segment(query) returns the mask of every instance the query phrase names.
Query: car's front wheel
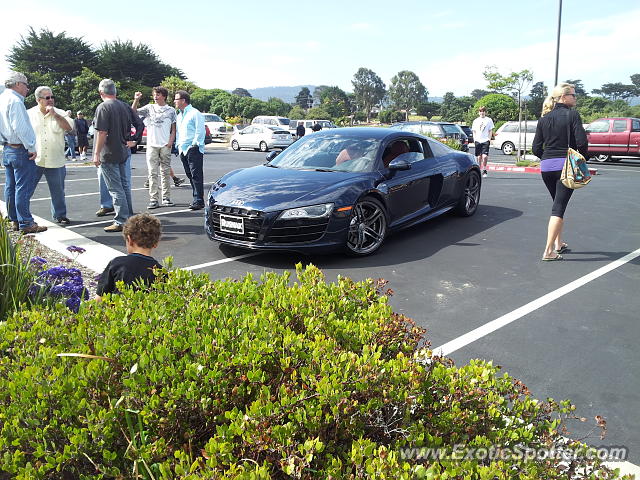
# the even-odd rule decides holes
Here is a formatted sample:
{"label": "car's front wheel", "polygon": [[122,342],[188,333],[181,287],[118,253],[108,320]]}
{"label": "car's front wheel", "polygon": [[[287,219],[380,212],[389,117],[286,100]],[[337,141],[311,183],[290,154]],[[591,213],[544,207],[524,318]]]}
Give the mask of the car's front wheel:
{"label": "car's front wheel", "polygon": [[350,221],[346,247],[349,254],[356,256],[365,256],[373,253],[380,247],[386,237],[387,229],[387,217],[386,212],[382,204],[376,199],[372,197],[363,197],[353,208]]}
{"label": "car's front wheel", "polygon": [[241,150],[240,149],[239,143],[235,140],[233,140],[231,144],[232,149],[235,151]]}
{"label": "car's front wheel", "polygon": [[505,142],[502,146],[501,148],[502,152],[506,155],[512,155],[515,150],[515,146],[513,143],[509,142]]}
{"label": "car's front wheel", "polygon": [[458,215],[467,217],[473,215],[478,208],[480,196],[480,177],[477,171],[473,170],[468,173],[466,178],[462,194],[455,208],[455,211]]}
{"label": "car's front wheel", "polygon": [[259,150],[262,152],[267,152],[268,150],[268,146],[266,142],[262,141],[261,141],[259,145]]}

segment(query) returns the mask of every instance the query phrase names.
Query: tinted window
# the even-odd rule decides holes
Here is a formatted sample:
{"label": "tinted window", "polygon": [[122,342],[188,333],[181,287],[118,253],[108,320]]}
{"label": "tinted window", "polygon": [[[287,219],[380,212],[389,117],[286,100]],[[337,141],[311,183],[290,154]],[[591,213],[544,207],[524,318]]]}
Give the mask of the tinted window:
{"label": "tinted window", "polygon": [[218,116],[214,114],[206,114],[205,116],[204,114],[205,122],[223,122],[223,120]]}
{"label": "tinted window", "polygon": [[527,123],[527,127],[526,129],[527,133],[535,133],[536,131],[537,124],[529,123]]}
{"label": "tinted window", "polygon": [[627,120],[614,120],[612,133],[613,132],[625,132],[627,129]]}
{"label": "tinted window", "polygon": [[280,123],[274,123],[277,124],[284,125],[288,125],[290,124],[290,120],[287,118],[278,118],[278,122]]}
{"label": "tinted window", "polygon": [[434,156],[438,157],[450,154],[453,150],[441,143],[436,140],[431,140],[430,138],[429,143],[429,145]]}
{"label": "tinted window", "polygon": [[441,126],[446,134],[457,134],[459,135],[461,133],[459,128],[455,125],[451,124],[442,124]]}
{"label": "tinted window", "polygon": [[502,132],[509,133],[517,132],[518,131],[517,124],[508,123],[510,124],[505,124],[502,130]]}
{"label": "tinted window", "polygon": [[589,132],[600,133],[605,133],[609,131],[609,121],[607,120],[598,120],[588,125],[587,129]]}
{"label": "tinted window", "polygon": [[632,130],[635,131],[640,131],[640,120],[634,120],[636,119],[632,120]]}

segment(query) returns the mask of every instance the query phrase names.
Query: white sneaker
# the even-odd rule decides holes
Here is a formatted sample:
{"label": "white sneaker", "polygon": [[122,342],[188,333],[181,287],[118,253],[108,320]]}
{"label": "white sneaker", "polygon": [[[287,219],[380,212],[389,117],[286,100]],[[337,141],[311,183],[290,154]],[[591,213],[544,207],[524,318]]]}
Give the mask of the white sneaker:
{"label": "white sneaker", "polygon": [[483,170],[482,177],[485,178],[488,176],[487,170]]}
{"label": "white sneaker", "polygon": [[163,199],[161,205],[164,207],[168,207],[175,206],[175,205],[171,200],[167,199]]}

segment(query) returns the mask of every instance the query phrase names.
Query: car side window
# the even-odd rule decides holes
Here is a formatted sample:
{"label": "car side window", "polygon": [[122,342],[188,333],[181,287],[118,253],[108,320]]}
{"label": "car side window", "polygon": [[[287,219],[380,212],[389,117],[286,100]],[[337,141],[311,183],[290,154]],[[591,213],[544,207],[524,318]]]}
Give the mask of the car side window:
{"label": "car side window", "polygon": [[537,124],[527,123],[527,130],[526,128],[527,133],[536,133],[536,129],[537,125],[535,125]]}
{"label": "car side window", "polygon": [[517,132],[517,125],[515,124],[509,124],[505,125],[502,131],[506,133],[510,133]]}
{"label": "car side window", "polygon": [[626,119],[624,120],[614,120],[612,133],[613,132],[614,133],[625,132],[627,129],[627,121]]}
{"label": "car side window", "polygon": [[609,121],[607,120],[603,120],[599,121],[596,121],[591,123],[587,128],[588,131],[594,133],[607,133],[609,130]]}
{"label": "car side window", "polygon": [[636,132],[640,131],[640,120],[638,120],[634,119],[633,121],[632,119],[632,131]]}

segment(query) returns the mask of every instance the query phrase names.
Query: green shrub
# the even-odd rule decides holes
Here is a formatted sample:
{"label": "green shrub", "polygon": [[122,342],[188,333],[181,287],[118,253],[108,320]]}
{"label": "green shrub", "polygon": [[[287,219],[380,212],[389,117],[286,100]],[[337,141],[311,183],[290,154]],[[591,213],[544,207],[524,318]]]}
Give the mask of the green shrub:
{"label": "green shrub", "polygon": [[[99,479],[114,478],[183,479],[352,478],[401,479],[424,478],[570,478],[556,460],[415,460],[408,448],[497,445],[534,447],[559,445],[558,425],[573,407],[533,400],[524,386],[488,363],[476,361],[457,369],[449,360],[432,356],[422,338],[424,332],[406,318],[393,314],[382,291],[384,282],[355,282],[344,277],[328,285],[317,268],[298,269],[295,283],[288,275],[264,274],[258,283],[249,275],[242,279],[211,282],[207,276],[181,271],[170,272],[164,283],[157,283],[147,292],[122,288],[124,294],[82,304],[77,315],[60,306],[17,313],[0,327],[0,478],[31,479]],[[602,468],[596,477],[574,471],[572,478],[614,478]],[[573,464],[577,469],[588,464],[581,459]]]}
{"label": "green shrub", "polygon": [[379,112],[378,116],[380,123],[385,123],[392,124],[390,123],[400,122],[405,120],[405,114],[402,112],[394,110],[383,110]]}

